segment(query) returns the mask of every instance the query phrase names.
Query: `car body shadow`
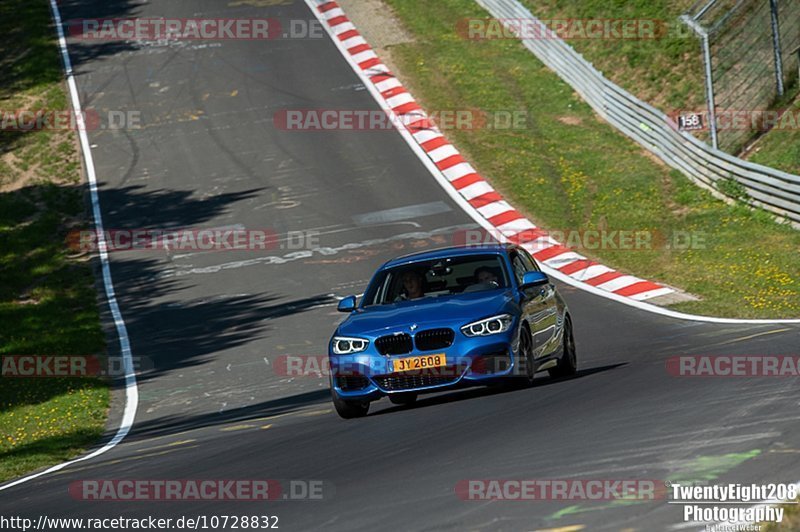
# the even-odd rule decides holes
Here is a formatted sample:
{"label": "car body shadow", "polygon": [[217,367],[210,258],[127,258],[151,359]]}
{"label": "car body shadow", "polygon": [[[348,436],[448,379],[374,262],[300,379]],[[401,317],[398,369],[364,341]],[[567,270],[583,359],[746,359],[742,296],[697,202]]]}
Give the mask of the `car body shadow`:
{"label": "car body shadow", "polygon": [[579,370],[572,376],[555,378],[551,377],[537,377],[532,385],[519,385],[511,383],[506,384],[500,383],[488,386],[481,386],[450,391],[428,396],[424,396],[411,405],[403,406],[399,405],[383,409],[370,414],[370,417],[406,410],[429,407],[443,404],[502,394],[517,392],[522,390],[558,384],[566,381],[588,377],[595,374],[604,372],[626,366],[627,362],[593,367]]}

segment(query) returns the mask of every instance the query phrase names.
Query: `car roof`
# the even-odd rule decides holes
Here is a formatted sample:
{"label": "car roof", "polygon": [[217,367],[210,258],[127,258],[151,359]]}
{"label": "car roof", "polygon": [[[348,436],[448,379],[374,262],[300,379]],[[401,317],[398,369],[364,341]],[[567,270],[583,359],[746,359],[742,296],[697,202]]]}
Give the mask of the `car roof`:
{"label": "car roof", "polygon": [[473,245],[455,246],[418,252],[397,257],[386,262],[380,269],[391,268],[397,266],[421,261],[442,259],[446,258],[463,256],[489,254],[499,254],[517,246],[509,243],[498,243],[496,244]]}

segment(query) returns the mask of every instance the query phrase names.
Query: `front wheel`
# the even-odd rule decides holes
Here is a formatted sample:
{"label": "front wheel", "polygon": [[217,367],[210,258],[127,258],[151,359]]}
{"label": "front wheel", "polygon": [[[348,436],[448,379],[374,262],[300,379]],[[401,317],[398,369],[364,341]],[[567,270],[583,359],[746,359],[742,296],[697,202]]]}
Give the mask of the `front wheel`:
{"label": "front wheel", "polygon": [[[520,329],[519,344],[517,358],[517,373],[513,383],[520,386],[533,386],[535,375],[535,362],[531,335],[529,331],[525,326]],[[524,367],[524,374],[520,374],[519,370]]]}
{"label": "front wheel", "polygon": [[341,398],[336,392],[331,382],[331,389],[332,401],[336,411],[339,416],[344,419],[349,419],[363,417],[367,415],[370,403],[367,401],[348,401]]}
{"label": "front wheel", "polygon": [[562,355],[558,362],[558,365],[548,371],[551,377],[557,378],[570,376],[575,374],[577,370],[577,360],[575,342],[572,328],[571,319],[567,316],[565,320],[562,343],[563,344]]}

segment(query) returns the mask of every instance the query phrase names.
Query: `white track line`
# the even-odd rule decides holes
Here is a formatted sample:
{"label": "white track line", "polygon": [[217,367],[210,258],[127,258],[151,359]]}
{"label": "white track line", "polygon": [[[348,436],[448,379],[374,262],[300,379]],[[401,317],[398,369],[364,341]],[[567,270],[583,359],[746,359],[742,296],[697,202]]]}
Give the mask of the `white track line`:
{"label": "white track line", "polygon": [[91,459],[105,453],[121,442],[128,433],[133,423],[138,405],[138,390],[127,329],[119,308],[111,276],[107,252],[107,244],[104,236],[102,216],[100,208],[94,164],[76,84],[69,56],[60,13],[55,0],[50,0],[50,5],[58,36],[59,49],[63,60],[74,112],[76,113],[79,138],[86,166],[86,170],[90,188],[91,199],[102,267],[102,275],[107,299],[117,332],[125,373],[125,389],[126,401],[121,423],[114,437],[102,447],[86,455],[54,466],[34,474],[10,482],[0,486],[1,491],[53,472],[58,471],[72,464]]}
{"label": "white track line", "polygon": [[[509,241],[506,237],[498,233],[497,228],[491,224],[453,188],[446,176],[448,170],[441,171],[435,164],[406,128],[399,126],[400,122],[371,80],[352,58],[337,35],[343,32],[356,29],[352,21],[337,25],[335,29],[330,26],[325,16],[317,10],[317,6],[326,3],[313,0],[304,0],[312,13],[322,24],[334,44],[381,108],[393,118],[392,122],[401,136],[447,194],[478,224],[503,243]],[[695,315],[674,311],[648,303],[602,290],[577,280],[540,262],[542,269],[549,275],[565,283],[585,291],[638,309],[672,318],[693,321],[727,324],[768,324],[789,323],[800,324],[800,319],[742,319]]]}

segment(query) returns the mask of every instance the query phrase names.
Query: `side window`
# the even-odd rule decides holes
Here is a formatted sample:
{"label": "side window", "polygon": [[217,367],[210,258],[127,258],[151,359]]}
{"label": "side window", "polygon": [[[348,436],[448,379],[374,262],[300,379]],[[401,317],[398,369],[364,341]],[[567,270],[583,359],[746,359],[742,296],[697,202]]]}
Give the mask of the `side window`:
{"label": "side window", "polygon": [[526,265],[528,271],[541,271],[537,263],[528,252],[527,250],[521,248],[520,253]]}
{"label": "side window", "polygon": [[377,289],[374,296],[369,304],[375,305],[379,305],[385,303],[387,299],[389,290],[394,276],[391,274],[387,274],[381,284]]}
{"label": "side window", "polygon": [[519,253],[515,251],[510,256],[513,272],[518,284],[520,284],[522,281],[524,273],[528,270],[522,257]]}

